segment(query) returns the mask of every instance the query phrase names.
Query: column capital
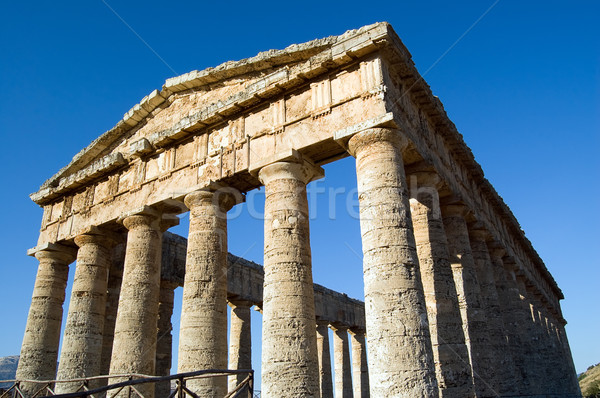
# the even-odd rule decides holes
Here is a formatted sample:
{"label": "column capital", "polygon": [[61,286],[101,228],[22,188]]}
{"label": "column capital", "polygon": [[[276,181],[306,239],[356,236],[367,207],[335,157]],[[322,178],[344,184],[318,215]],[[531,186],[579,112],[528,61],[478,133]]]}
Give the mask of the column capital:
{"label": "column capital", "polygon": [[415,171],[407,174],[407,178],[409,183],[409,187],[411,190],[411,194],[413,188],[427,187],[437,189],[435,190],[440,190],[443,185],[443,181],[439,175],[439,174],[434,171]]}
{"label": "column capital", "polygon": [[154,229],[160,229],[160,223],[161,215],[155,208],[148,206],[144,206],[128,211],[121,216],[118,220],[126,229],[130,230],[142,227],[150,227]]}
{"label": "column capital", "polygon": [[77,253],[77,248],[57,243],[44,243],[28,250],[27,255],[32,256],[41,261],[43,259],[52,259],[64,262],[68,264],[74,261],[76,257]]}
{"label": "column capital", "polygon": [[348,142],[348,151],[352,156],[356,157],[357,152],[363,149],[364,147],[377,142],[383,141],[391,143],[401,151],[405,149],[408,145],[408,140],[398,129],[378,127],[379,128],[373,128],[361,131],[352,136]]}
{"label": "column capital", "polygon": [[320,319],[317,317],[316,321],[316,325],[319,326],[324,326],[328,328],[330,324],[330,321],[324,319]]}
{"label": "column capital", "polygon": [[111,231],[105,230],[97,227],[93,227],[88,229],[89,230],[78,235],[74,239],[74,243],[79,247],[90,243],[97,244],[103,246],[108,247],[115,244],[125,240],[122,236]]}
{"label": "column capital", "polygon": [[307,159],[302,158],[301,160],[295,160],[276,162],[263,166],[258,173],[258,177],[262,184],[266,186],[268,184],[272,181],[280,179],[292,179],[301,181],[305,184],[323,177],[324,173],[323,169],[319,166],[317,166]]}
{"label": "column capital", "polygon": [[468,227],[470,238],[474,240],[481,241],[485,242],[491,238],[491,235],[485,226],[480,222],[469,223]]}
{"label": "column capital", "polygon": [[234,205],[244,202],[244,198],[242,194],[234,188],[228,187],[213,187],[195,191],[188,194],[183,199],[186,206],[190,209],[199,206],[203,206],[216,205],[224,213],[230,210]]}
{"label": "column capital", "polygon": [[348,329],[349,333],[354,336],[366,336],[366,329],[361,327],[352,327]]}
{"label": "column capital", "polygon": [[349,327],[346,325],[336,322],[332,323],[330,323],[331,327],[332,330],[336,332],[338,331],[342,332],[346,331],[347,332],[349,331]]}
{"label": "column capital", "polygon": [[233,308],[241,307],[250,308],[255,305],[252,301],[240,299],[228,299],[227,301],[229,306]]}
{"label": "column capital", "polygon": [[449,204],[441,204],[442,215],[446,217],[451,216],[455,216],[466,217],[470,212],[469,208],[466,204],[460,203],[453,203]]}
{"label": "column capital", "polygon": [[493,248],[489,248],[490,256],[493,258],[500,259],[498,260],[503,261],[503,256],[505,255],[506,251],[504,248],[500,247],[491,247]]}

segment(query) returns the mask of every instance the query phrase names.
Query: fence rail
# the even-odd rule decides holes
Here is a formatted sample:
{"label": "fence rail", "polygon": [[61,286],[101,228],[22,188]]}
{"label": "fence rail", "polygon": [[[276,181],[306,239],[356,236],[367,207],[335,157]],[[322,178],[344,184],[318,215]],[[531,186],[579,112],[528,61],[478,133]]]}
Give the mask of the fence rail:
{"label": "fence rail", "polygon": [[[248,375],[223,398],[254,398],[254,371],[250,369],[234,370],[208,369],[165,376],[154,376],[138,374],[105,375],[93,377],[64,380],[48,380],[44,381],[34,380],[0,380],[0,383],[12,383],[11,387],[4,391],[0,391],[0,398],[46,398],[50,397],[59,398],[103,398],[107,395],[112,397],[126,389],[129,397],[147,398],[135,387],[143,384],[175,381],[176,385],[168,397],[154,397],[158,398],[183,398],[188,397],[201,398],[186,386],[186,382],[193,379],[228,376],[243,374]],[[81,383],[75,392],[60,394],[55,394],[55,386],[62,383]],[[127,378],[128,380],[96,388],[89,388],[91,381],[107,380],[117,378]],[[23,385],[35,386],[32,394],[30,387],[27,392],[23,390]],[[114,394],[105,394],[107,391],[118,389]]]}

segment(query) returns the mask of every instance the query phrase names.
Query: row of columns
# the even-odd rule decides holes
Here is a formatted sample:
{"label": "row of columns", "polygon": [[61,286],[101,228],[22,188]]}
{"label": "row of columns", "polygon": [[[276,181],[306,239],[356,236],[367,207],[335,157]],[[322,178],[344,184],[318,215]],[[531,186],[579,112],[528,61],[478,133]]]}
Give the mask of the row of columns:
{"label": "row of columns", "polygon": [[[330,354],[329,331],[329,321],[317,321],[317,340],[319,367],[319,374],[320,396],[324,398],[332,398],[335,390],[335,397],[349,398],[354,397],[360,398],[369,396],[369,379],[367,366],[365,336],[364,331],[359,329],[350,329],[341,325],[332,325],[333,335],[335,385],[332,380],[332,370]],[[352,348],[352,363],[350,356],[350,344]]]}
{"label": "row of columns", "polygon": [[[355,396],[366,396],[367,385],[373,397],[406,396],[494,396],[512,391],[515,378],[533,392],[540,391],[534,378],[541,376],[542,366],[530,367],[529,357],[540,350],[546,360],[555,355],[543,334],[550,335],[565,356],[569,352],[562,325],[549,324],[542,305],[534,303],[500,248],[493,246],[488,234],[481,226],[467,224],[467,207],[458,203],[443,205],[440,217],[439,177],[431,173],[417,174],[418,193],[409,195],[402,154],[408,142],[396,129],[374,128],[355,134],[347,144],[348,151],[355,157],[360,208],[368,356],[367,376],[364,334],[352,334],[354,367],[350,365],[347,330],[333,324],[336,374],[336,396],[351,396],[351,367],[355,373]],[[322,324],[315,325],[315,315],[306,184],[323,175],[322,170],[304,158],[268,164],[258,171],[258,178],[265,187],[262,388],[264,396],[326,396],[333,387],[327,377],[326,342]],[[183,201],[191,211],[181,321],[178,372],[227,367],[227,257],[226,212],[237,202],[232,194],[202,190],[187,195]],[[156,354],[166,352],[157,338],[157,327],[169,339],[172,302],[160,280],[161,236],[173,220],[148,207],[123,219],[127,240],[109,364],[110,382],[121,382],[120,374],[165,372],[169,364]],[[110,349],[102,334],[115,315],[107,311],[113,307],[108,266],[112,236],[96,231],[76,237],[77,267],[58,377],[65,379],[101,374],[107,365],[101,353]],[[54,375],[67,270],[75,251],[55,245],[36,254],[40,262],[18,373],[20,379],[52,379]],[[188,387],[203,396],[224,396],[228,390],[226,377],[190,380]],[[247,303],[232,304],[232,335],[235,341],[249,339]],[[246,342],[229,350],[231,364],[250,366]],[[144,396],[153,397],[153,387],[139,387]],[[72,386],[61,384],[60,390],[68,391]],[[526,325],[530,334],[517,329]],[[530,303],[538,310],[531,312]]]}

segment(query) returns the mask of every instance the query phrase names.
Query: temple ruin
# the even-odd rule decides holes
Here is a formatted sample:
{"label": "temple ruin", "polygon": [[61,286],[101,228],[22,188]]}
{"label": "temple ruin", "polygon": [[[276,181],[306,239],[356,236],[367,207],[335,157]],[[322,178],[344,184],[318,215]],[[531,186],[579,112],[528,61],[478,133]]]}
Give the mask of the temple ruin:
{"label": "temple ruin", "polygon": [[[178,373],[209,369],[251,369],[250,308],[256,305],[262,313],[262,393],[264,397],[333,397],[413,397],[578,396],[579,390],[560,306],[563,294],[505,203],[487,179],[441,104],[417,71],[406,48],[388,23],[378,23],[334,37],[316,40],[169,79],[125,114],[122,120],[79,153],[30,197],[44,209],[38,244],[28,253],[40,260],[17,375],[18,380],[69,380],[110,374],[109,384],[122,381],[127,374],[162,375],[170,373],[172,345],[170,335],[174,288],[183,286],[178,363]],[[325,175],[321,166],[348,156],[355,157],[359,196],[365,296],[364,303],[313,284],[306,184]],[[227,254],[227,213],[234,206],[244,201],[245,192],[265,186],[264,268]],[[200,397],[224,397],[240,378],[211,377],[191,380],[186,386]],[[75,275],[60,356],[58,351],[68,270],[74,261]],[[159,383],[137,389],[145,398],[167,398],[170,386]],[[167,232],[184,212],[190,212],[188,239]],[[56,393],[74,392],[77,382],[56,383]],[[34,385],[22,382],[22,391],[33,396]],[[106,396],[128,396],[132,390],[123,389]],[[231,308],[231,326],[227,320],[228,304]]]}

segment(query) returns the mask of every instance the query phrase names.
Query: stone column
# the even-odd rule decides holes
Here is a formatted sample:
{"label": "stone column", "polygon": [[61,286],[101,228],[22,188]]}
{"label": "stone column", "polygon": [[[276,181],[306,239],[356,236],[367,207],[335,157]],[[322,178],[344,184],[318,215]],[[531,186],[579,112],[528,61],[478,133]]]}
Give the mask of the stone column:
{"label": "stone column", "polygon": [[[252,369],[252,352],[251,329],[251,309],[253,303],[241,300],[230,300],[229,304],[231,308],[230,343],[229,354],[229,369]],[[248,376],[245,374],[238,374],[229,378],[229,391],[231,391]]]}
{"label": "stone column", "polygon": [[[189,231],[187,247],[186,266],[183,294],[179,347],[178,368],[179,373],[210,369],[227,369],[227,225],[226,212],[235,204],[231,195],[207,190],[202,190],[188,194],[185,198],[185,204],[190,210]],[[227,376],[221,376],[187,381],[187,387],[201,397],[221,397],[227,395]]]}
{"label": "stone column", "polygon": [[523,274],[515,273],[517,290],[519,297],[519,304],[522,309],[520,327],[521,333],[524,338],[524,348],[526,352],[527,363],[529,368],[528,373],[528,378],[531,394],[541,394],[544,390],[544,382],[540,377],[540,370],[542,358],[541,354],[538,349],[538,340],[539,336],[537,335],[533,317],[532,305],[527,296],[526,282],[526,278]]}
{"label": "stone column", "polygon": [[[61,353],[59,363],[57,379],[64,380],[97,376],[101,374],[102,343],[106,304],[108,273],[111,253],[110,249],[114,241],[100,231],[95,233],[83,234],[75,237],[74,241],[78,247],[76,266],[67,322],[65,328]],[[56,384],[56,394],[62,394],[75,392],[80,388],[81,382]],[[89,384],[90,389],[100,386],[100,381],[94,381]]]}
{"label": "stone column", "polygon": [[[119,258],[119,265],[115,264],[115,260],[113,258],[113,263],[109,272],[107,287],[107,293],[104,325],[103,332],[103,345],[102,352],[101,369],[100,373],[103,375],[108,375],[110,370],[110,360],[111,360],[115,326],[118,308],[118,304],[121,286],[123,261]],[[107,380],[103,380],[102,384],[106,384]]]}
{"label": "stone column", "polygon": [[516,368],[520,373],[517,379],[521,381],[517,392],[524,395],[533,395],[536,390],[535,385],[536,381],[534,352],[531,345],[529,326],[531,323],[531,314],[527,305],[522,299],[519,290],[515,273],[516,265],[512,257],[504,256],[503,262],[505,273],[506,291],[509,298],[510,310],[506,315],[511,319],[510,324],[511,324],[509,336],[513,336],[513,340],[510,345],[514,353]]}
{"label": "stone column", "polygon": [[262,393],[265,397],[296,396],[319,396],[318,357],[315,324],[314,289],[313,285],[309,231],[309,219],[306,184],[314,178],[322,176],[322,169],[318,168],[306,161],[297,162],[277,162],[261,168],[259,172],[259,179],[265,185],[264,254],[263,320],[262,377]]}
{"label": "stone column", "polygon": [[[159,300],[162,238],[161,218],[157,212],[147,207],[142,212],[123,218],[123,224],[128,231],[123,276],[114,335],[113,348],[110,369],[110,375],[134,373],[154,376],[155,370],[158,311]],[[135,387],[146,398],[154,398],[154,385],[148,384]],[[130,389],[124,389],[119,392],[109,391],[107,396],[127,397]],[[125,379],[112,377],[108,384],[120,382]]]}
{"label": "stone column", "polygon": [[447,237],[449,258],[452,267],[466,341],[471,359],[475,390],[477,396],[497,396],[499,388],[495,377],[494,358],[490,349],[491,343],[487,330],[485,311],[481,303],[482,297],[471,249],[467,225],[465,219],[468,209],[464,204],[453,204],[442,207],[443,222]]}
{"label": "stone column", "polygon": [[[172,325],[171,318],[173,313],[174,295],[174,291],[177,287],[176,283],[161,279],[160,286],[157,329],[156,361],[155,372],[156,376],[166,376],[170,375],[172,363]],[[168,397],[170,393],[170,381],[155,383],[155,395],[157,398],[164,397]]]}
{"label": "stone column", "polygon": [[320,386],[321,398],[333,398],[333,388],[330,353],[328,321],[318,320],[316,329],[317,333],[317,346],[319,366],[319,384]]}
{"label": "stone column", "polygon": [[564,354],[564,358],[567,364],[568,368],[568,374],[564,375],[566,379],[565,383],[569,393],[575,396],[580,396],[581,394],[580,387],[577,379],[577,375],[572,356],[565,329],[566,321],[562,321],[558,326],[558,332],[560,340],[563,350]]}
{"label": "stone column", "polygon": [[473,224],[469,232],[469,238],[473,255],[477,277],[479,283],[481,295],[481,304],[485,311],[486,317],[487,332],[490,343],[489,349],[494,359],[493,371],[494,370],[493,376],[498,390],[495,390],[501,395],[508,395],[514,386],[514,366],[506,338],[506,334],[503,323],[493,271],[493,266],[486,241],[490,238],[489,232],[481,225],[477,223]]}
{"label": "stone column", "polygon": [[333,332],[334,350],[335,387],[335,398],[353,398],[352,382],[349,344],[348,339],[348,329],[343,326],[334,326]]}
{"label": "stone column", "polygon": [[411,186],[411,211],[421,275],[427,308],[438,385],[440,397],[474,397],[474,389],[469,354],[466,344],[456,290],[451,266],[448,257],[445,232],[440,210],[438,191],[440,180],[436,173],[429,172],[419,172],[410,176]]}
{"label": "stone column", "polygon": [[367,341],[369,349],[369,372],[371,396],[376,397],[407,396],[438,397],[438,393],[425,302],[421,280],[410,212],[408,193],[401,150],[408,144],[399,131],[385,128],[376,128],[363,131],[353,136],[348,143],[350,153],[356,158],[357,184],[359,194],[360,218],[362,241]]}
{"label": "stone column", "polygon": [[353,329],[350,330],[352,353],[352,376],[354,388],[354,398],[369,398],[369,376],[368,371],[365,338],[364,330]]}
{"label": "stone column", "polygon": [[511,395],[517,395],[520,391],[520,387],[523,382],[523,375],[527,372],[524,368],[525,362],[521,352],[522,342],[520,336],[518,317],[517,311],[518,311],[517,305],[511,296],[508,284],[503,258],[506,252],[499,243],[488,242],[488,246],[499,305],[499,314],[501,315],[503,327],[506,334],[507,350],[513,364],[512,374],[508,378],[513,384],[504,394]]}
{"label": "stone column", "polygon": [[[48,244],[42,249],[34,252],[35,257],[39,260],[39,264],[26,327],[21,350],[20,358],[16,375],[16,379],[43,380],[51,380],[55,379],[62,318],[62,307],[65,297],[65,292],[68,276],[68,265],[75,259],[75,249],[58,244]],[[26,395],[30,395],[42,387],[33,384],[23,383],[22,389]]]}

